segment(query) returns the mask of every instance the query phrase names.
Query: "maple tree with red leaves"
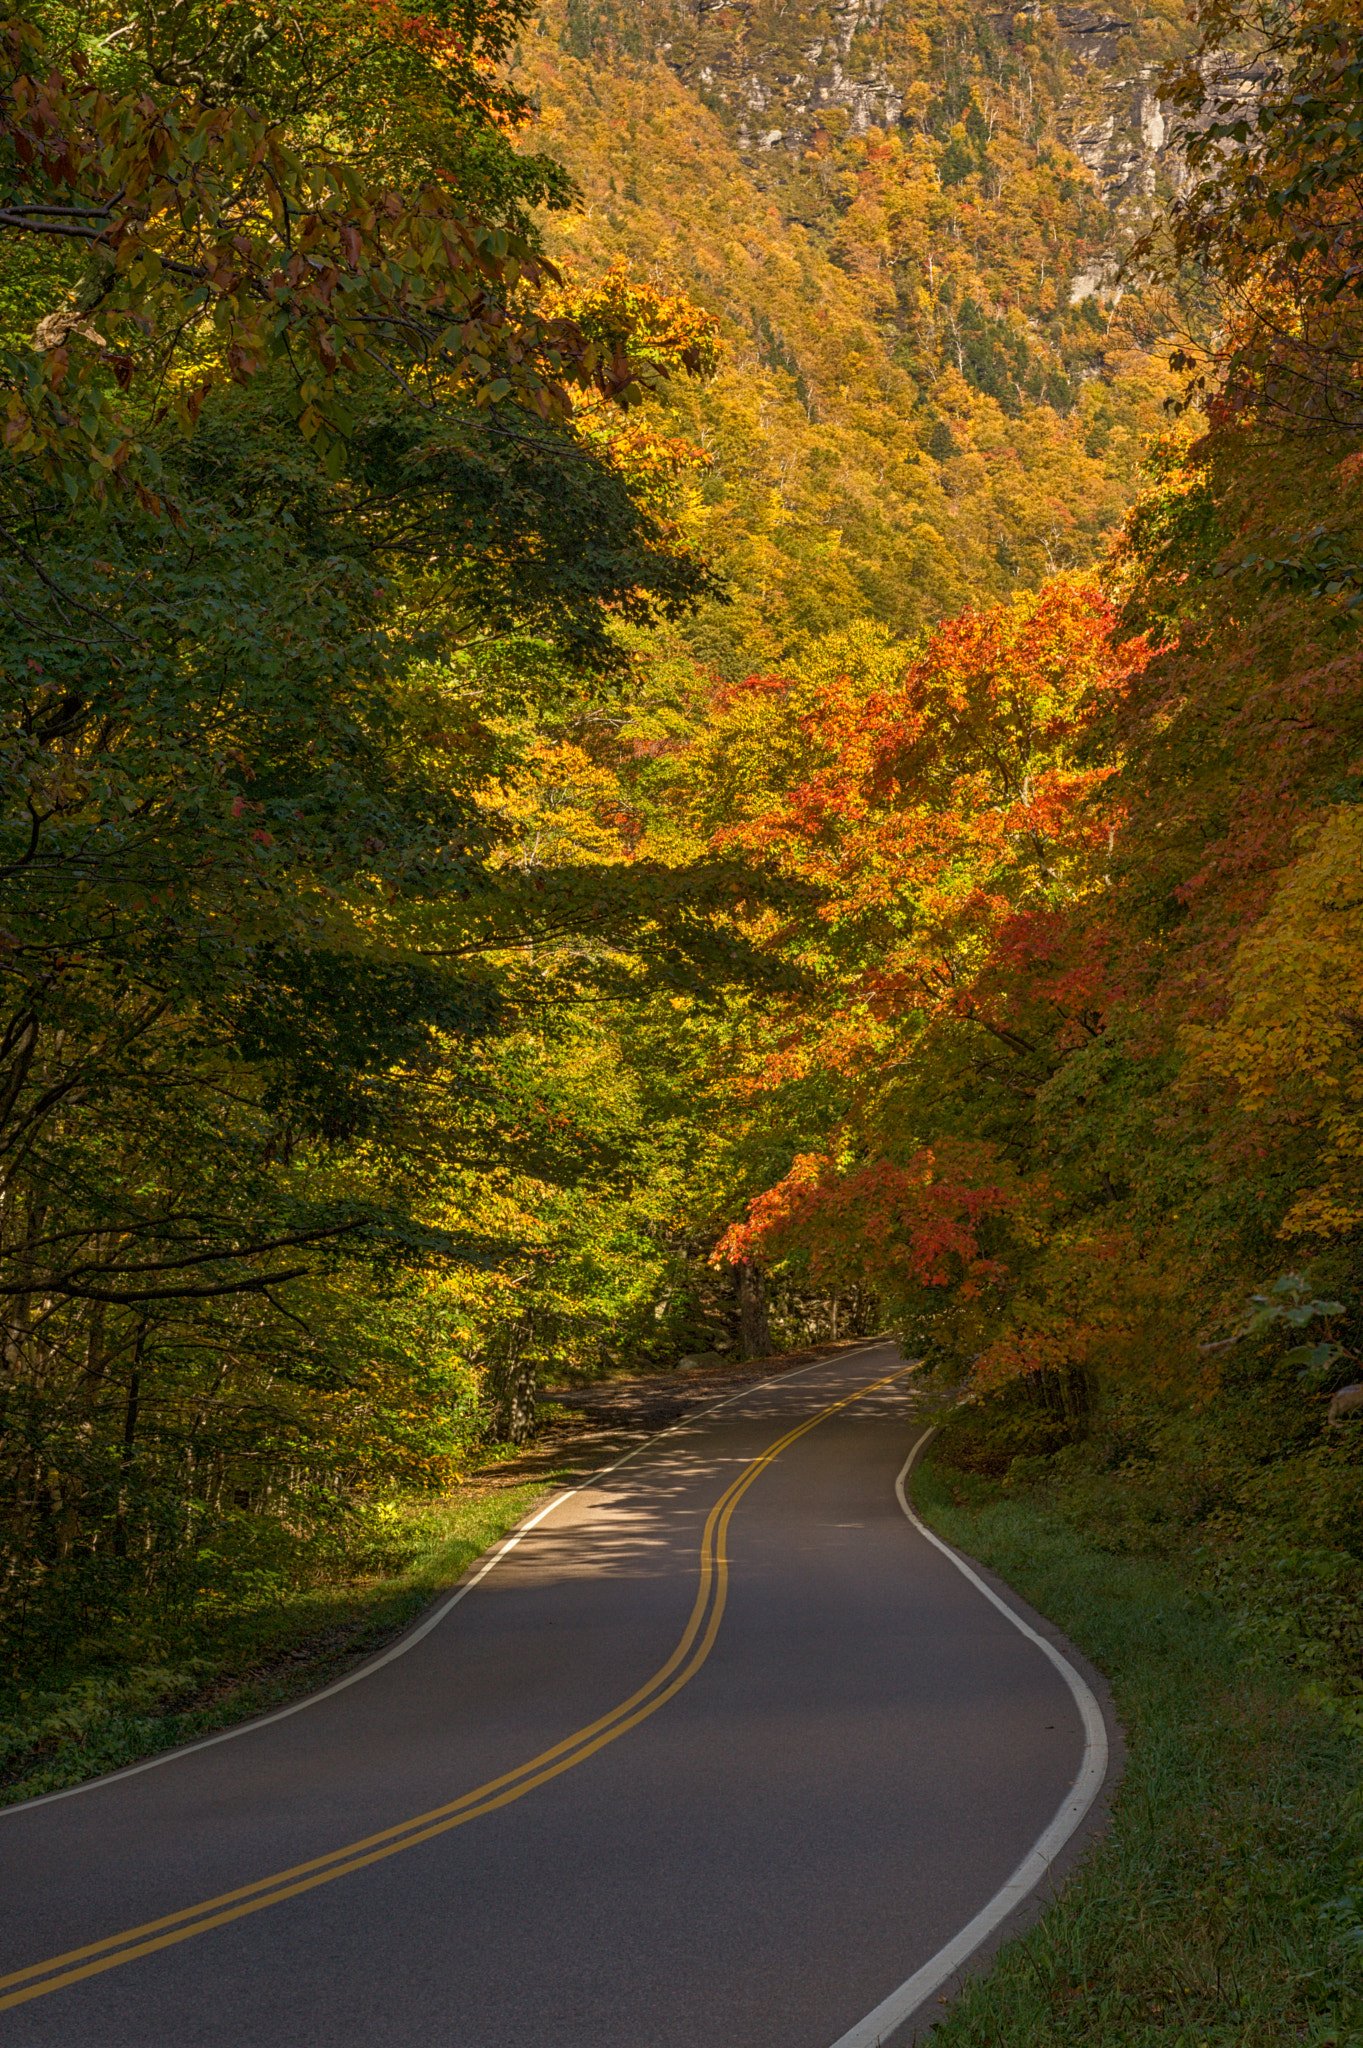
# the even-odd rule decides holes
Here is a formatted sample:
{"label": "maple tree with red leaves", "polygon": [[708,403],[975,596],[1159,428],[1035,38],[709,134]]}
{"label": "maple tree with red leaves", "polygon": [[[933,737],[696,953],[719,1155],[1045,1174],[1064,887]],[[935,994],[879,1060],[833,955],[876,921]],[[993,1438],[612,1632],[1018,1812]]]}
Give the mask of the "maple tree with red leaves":
{"label": "maple tree with red leaves", "polygon": [[[838,677],[796,713],[814,769],[719,837],[777,857],[825,893],[813,951],[828,976],[825,1002],[791,1024],[765,1070],[768,1086],[820,1070],[839,1077],[849,1112],[825,1151],[803,1155],[722,1239],[719,1256],[804,1257],[813,1277],[836,1272],[902,1304],[954,1300],[976,1348],[1019,1259],[1031,1261],[1057,1195],[1018,1119],[1073,1051],[1100,1034],[1114,979],[1110,949],[1086,922],[1107,888],[1106,861],[1123,812],[1111,793],[1115,764],[1086,757],[1087,737],[1149,658],[1143,638],[1114,645],[1115,609],[1092,581],[1062,577],[1033,595],[944,623],[924,643],[892,686],[864,692]],[[779,710],[789,701],[764,678],[752,689]]]}
{"label": "maple tree with red leaves", "polygon": [[[798,1088],[826,1079],[816,1145],[793,1139],[790,1164],[722,1235],[717,1257],[767,1258],[775,1270],[875,1289],[907,1342],[980,1389],[1047,1373],[1099,1375],[1155,1321],[1188,1386],[1216,1384],[1220,1353],[1197,1353],[1273,1260],[1308,1251],[1335,1273],[1348,1268],[1357,1211],[1353,981],[1336,950],[1337,1015],[1326,1021],[1322,975],[1307,1042],[1285,1019],[1327,930],[1341,947],[1353,837],[1328,821],[1354,798],[1363,742],[1359,655],[1329,609],[1257,584],[1235,561],[1245,534],[1281,518],[1285,491],[1309,486],[1343,510],[1354,474],[1337,456],[1283,478],[1272,439],[1228,417],[1193,446],[1172,444],[1112,559],[1107,587],[1061,578],[1009,606],[961,616],[928,635],[895,682],[729,692],[720,719],[767,719],[783,734],[766,758],[801,763],[719,835],[778,856],[824,891],[818,931],[805,937],[821,994],[769,1041],[744,1083],[756,1122],[798,1114]],[[1283,923],[1313,902],[1307,930]],[[1267,1048],[1292,1043],[1295,1069]]]}

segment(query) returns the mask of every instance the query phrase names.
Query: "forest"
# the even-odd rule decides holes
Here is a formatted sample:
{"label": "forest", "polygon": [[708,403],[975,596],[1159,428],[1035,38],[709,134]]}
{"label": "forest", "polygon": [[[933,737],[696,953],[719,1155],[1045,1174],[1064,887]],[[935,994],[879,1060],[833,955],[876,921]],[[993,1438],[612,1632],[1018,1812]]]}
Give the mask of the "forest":
{"label": "forest", "polygon": [[[542,1427],[546,1391],[709,1352],[762,1357],[841,1335],[892,1332],[955,1412],[941,1455],[960,1485],[1047,1486],[1109,1551],[1178,1558],[1336,1729],[1363,1726],[1362,1429],[1343,1390],[1363,1378],[1363,19],[1355,6],[1168,5],[1120,37],[1063,8],[987,16],[953,0],[828,8],[443,0],[412,16],[373,0],[38,0],[4,20],[0,85],[0,860],[0,1769],[27,1785],[70,1714],[176,1696],[204,1664],[205,1621],[401,1570],[431,1505]],[[797,100],[789,54],[838,39],[857,92]]]}

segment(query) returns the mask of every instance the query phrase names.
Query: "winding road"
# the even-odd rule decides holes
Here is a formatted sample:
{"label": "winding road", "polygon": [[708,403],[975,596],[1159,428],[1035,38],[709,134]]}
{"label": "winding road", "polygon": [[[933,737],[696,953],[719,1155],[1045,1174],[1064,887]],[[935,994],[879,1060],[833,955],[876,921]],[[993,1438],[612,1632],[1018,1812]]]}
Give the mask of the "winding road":
{"label": "winding road", "polygon": [[60,2048],[861,2048],[908,2042],[939,2006],[940,1986],[1025,1894],[1088,1809],[1105,1769],[1102,1716],[1067,1659],[906,1517],[901,1476],[916,1436],[913,1381],[894,1349],[881,1343],[786,1373],[670,1430],[546,1507],[382,1657],[296,1707],[88,1786],[0,1812],[0,2041]]}

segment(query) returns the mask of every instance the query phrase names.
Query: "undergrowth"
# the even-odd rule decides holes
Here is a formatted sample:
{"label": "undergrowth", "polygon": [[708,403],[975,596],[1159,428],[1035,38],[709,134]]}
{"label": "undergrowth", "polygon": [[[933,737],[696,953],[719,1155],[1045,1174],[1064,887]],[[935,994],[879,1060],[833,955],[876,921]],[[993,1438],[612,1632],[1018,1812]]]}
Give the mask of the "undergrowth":
{"label": "undergrowth", "polygon": [[478,1497],[392,1506],[382,1536],[348,1558],[330,1581],[297,1589],[264,1575],[254,1588],[238,1581],[229,1600],[208,1583],[199,1602],[138,1626],[125,1621],[101,1634],[47,1648],[31,1642],[0,1679],[0,1805],[81,1782],[249,1717],[320,1687],[393,1638],[477,1556],[508,1531],[556,1479],[550,1474]]}

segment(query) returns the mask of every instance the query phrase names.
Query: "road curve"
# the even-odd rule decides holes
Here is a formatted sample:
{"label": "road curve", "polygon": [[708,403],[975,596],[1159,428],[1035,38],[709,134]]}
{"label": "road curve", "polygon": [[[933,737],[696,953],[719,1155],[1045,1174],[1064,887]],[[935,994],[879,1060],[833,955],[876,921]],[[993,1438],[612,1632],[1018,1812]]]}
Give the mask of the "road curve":
{"label": "road curve", "polygon": [[79,2048],[832,2048],[979,1914],[1042,1838],[1090,1752],[1079,1707],[1061,1668],[904,1518],[894,1487],[915,1432],[912,1384],[893,1348],[880,1344],[782,1376],[678,1427],[554,1505],[440,1622],[366,1676],[289,1713],[88,1788],[0,1812],[0,2042]]}

